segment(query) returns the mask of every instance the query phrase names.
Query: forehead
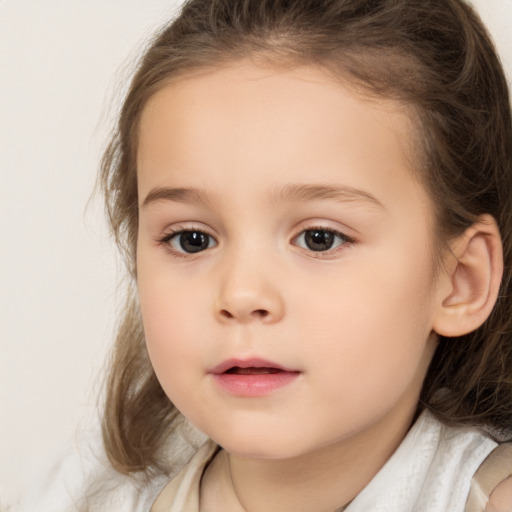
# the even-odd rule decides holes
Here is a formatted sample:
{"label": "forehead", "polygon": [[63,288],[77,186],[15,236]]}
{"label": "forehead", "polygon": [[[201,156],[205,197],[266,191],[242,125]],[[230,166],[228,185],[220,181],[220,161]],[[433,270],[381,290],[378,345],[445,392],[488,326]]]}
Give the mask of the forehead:
{"label": "forehead", "polygon": [[[214,109],[220,107],[222,116],[215,119],[215,123],[225,123],[234,110],[243,121],[242,114],[250,114],[252,124],[262,120],[266,125],[268,112],[263,111],[261,107],[275,108],[277,112],[283,112],[291,105],[297,116],[303,114],[311,122],[317,121],[326,124],[321,115],[327,111],[335,116],[337,110],[345,116],[351,114],[346,108],[343,112],[343,103],[351,103],[353,112],[364,117],[368,114],[380,117],[381,122],[389,122],[395,124],[396,129],[400,123],[409,133],[414,126],[412,119],[414,115],[413,109],[403,102],[375,95],[365,88],[357,86],[349,79],[338,76],[324,67],[306,66],[282,68],[268,64],[264,65],[256,64],[248,59],[222,64],[215,68],[199,69],[165,82],[146,102],[141,118],[141,124],[143,129],[148,116],[153,123],[156,112],[162,111],[163,106],[168,110],[173,109],[176,116],[174,121],[192,119],[194,114],[201,114],[205,123],[209,113],[213,113]],[[405,149],[410,137],[401,140]]]}
{"label": "forehead", "polygon": [[137,161],[140,197],[144,196],[149,187],[169,185],[201,186],[219,181],[233,189],[252,183],[259,186],[263,183],[274,188],[280,184],[335,181],[341,181],[344,186],[370,190],[380,188],[383,196],[390,187],[418,189],[413,142],[414,129],[409,110],[406,106],[396,101],[366,96],[319,68],[303,67],[285,70],[260,66],[244,61],[169,82],[149,99],[142,113]]}

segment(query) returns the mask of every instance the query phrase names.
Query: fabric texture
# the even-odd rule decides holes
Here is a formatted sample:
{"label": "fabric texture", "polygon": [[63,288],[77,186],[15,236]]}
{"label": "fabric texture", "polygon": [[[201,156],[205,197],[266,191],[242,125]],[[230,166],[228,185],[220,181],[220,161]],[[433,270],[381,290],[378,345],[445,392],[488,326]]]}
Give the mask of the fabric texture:
{"label": "fabric texture", "polygon": [[188,511],[192,512],[199,511],[199,494],[201,478],[205,468],[219,450],[218,445],[209,439],[200,449],[179,475],[168,483],[161,492],[151,508],[150,512],[181,512]]}
{"label": "fabric texture", "polygon": [[[442,424],[425,410],[394,454],[367,486],[344,511],[349,512],[441,512],[464,512],[472,477],[482,462],[498,444],[477,429],[451,428]],[[164,488],[151,508],[151,512],[199,512],[199,491],[200,479],[204,469],[216,452],[216,445],[209,440],[197,453],[179,475]]]}
{"label": "fabric texture", "polygon": [[33,483],[16,503],[9,503],[1,508],[0,512],[148,512],[152,504],[165,484],[181,470],[205,442],[207,437],[182,417],[177,423],[175,432],[168,441],[164,450],[164,459],[168,460],[169,474],[159,476],[148,481],[145,475],[139,474],[128,476],[119,473],[112,468],[108,461],[103,448],[100,431],[95,430],[82,430],[72,444],[58,457],[57,462],[43,467],[33,468],[29,480]]}
{"label": "fabric texture", "polygon": [[[174,465],[169,477],[164,476],[148,481],[140,476],[127,477],[112,470],[102,453],[100,439],[86,435],[87,441],[79,440],[69,456],[47,473],[46,480],[28,496],[24,503],[12,509],[18,512],[149,512],[198,512],[200,479],[206,466],[219,450],[218,446],[184,422],[166,448],[166,454]],[[463,512],[473,475],[497,444],[485,433],[476,429],[446,427],[425,410],[392,456],[362,492],[354,499],[344,512]]]}

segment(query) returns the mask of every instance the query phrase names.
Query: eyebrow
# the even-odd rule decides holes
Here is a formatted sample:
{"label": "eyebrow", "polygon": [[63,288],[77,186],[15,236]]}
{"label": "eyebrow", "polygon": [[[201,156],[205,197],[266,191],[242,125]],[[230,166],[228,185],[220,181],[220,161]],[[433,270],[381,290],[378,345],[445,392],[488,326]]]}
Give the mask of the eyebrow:
{"label": "eyebrow", "polygon": [[333,200],[341,202],[359,201],[368,203],[384,210],[387,210],[384,206],[375,196],[364,190],[346,186],[337,186],[318,184],[290,184],[273,193],[273,200],[277,202],[282,201],[304,201],[327,200]]}
{"label": "eyebrow", "polygon": [[[274,202],[293,202],[327,200],[333,200],[343,202],[358,201],[365,202],[378,207],[384,210],[387,210],[380,201],[367,191],[351,187],[343,186],[336,186],[317,184],[291,184],[271,193],[271,200]],[[175,188],[162,186],[152,189],[147,195],[142,203],[142,207],[155,202],[164,201],[185,202],[192,203],[207,204],[211,203],[210,196],[205,190],[197,188]]]}
{"label": "eyebrow", "polygon": [[182,188],[160,187],[156,187],[149,192],[142,203],[141,207],[146,207],[148,204],[161,201],[169,201],[182,202],[206,204],[210,203],[209,197],[206,191],[196,188]]}

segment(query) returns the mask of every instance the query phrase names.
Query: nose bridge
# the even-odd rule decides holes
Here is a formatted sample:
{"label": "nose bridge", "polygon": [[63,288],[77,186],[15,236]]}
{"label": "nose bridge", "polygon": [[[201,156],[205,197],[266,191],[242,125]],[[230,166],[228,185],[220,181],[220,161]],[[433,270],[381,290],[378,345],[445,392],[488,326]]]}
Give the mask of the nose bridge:
{"label": "nose bridge", "polygon": [[279,286],[275,259],[262,247],[258,247],[258,244],[245,240],[241,240],[225,249],[219,271],[219,289],[217,301],[215,307],[218,318],[222,321],[236,321],[244,323],[255,321],[275,322],[281,318],[284,312],[283,298]]}

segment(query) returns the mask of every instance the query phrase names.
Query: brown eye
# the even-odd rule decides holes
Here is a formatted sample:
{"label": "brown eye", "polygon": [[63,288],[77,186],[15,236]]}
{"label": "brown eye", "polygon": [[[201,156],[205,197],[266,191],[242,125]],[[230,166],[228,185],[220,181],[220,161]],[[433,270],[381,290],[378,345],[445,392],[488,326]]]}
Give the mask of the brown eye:
{"label": "brown eye", "polygon": [[215,246],[216,244],[215,240],[209,235],[203,232],[194,230],[190,230],[188,231],[183,231],[176,233],[171,237],[168,240],[169,245],[175,250],[179,252],[189,253],[191,254],[200,252]]}
{"label": "brown eye", "polygon": [[348,241],[347,237],[340,233],[332,230],[324,229],[313,229],[309,229],[302,232],[297,238],[294,245],[313,251],[318,252],[327,251],[342,245]]}

